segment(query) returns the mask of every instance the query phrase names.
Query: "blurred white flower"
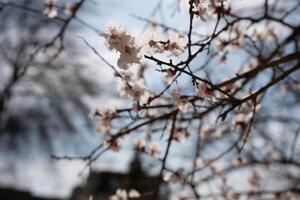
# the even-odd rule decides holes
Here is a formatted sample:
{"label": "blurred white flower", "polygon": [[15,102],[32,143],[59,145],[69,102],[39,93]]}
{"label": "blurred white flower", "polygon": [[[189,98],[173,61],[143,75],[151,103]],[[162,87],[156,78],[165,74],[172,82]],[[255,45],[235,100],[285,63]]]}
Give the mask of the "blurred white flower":
{"label": "blurred white flower", "polygon": [[57,9],[55,3],[56,5],[56,0],[44,0],[44,7],[43,14],[48,16],[50,18],[55,18],[58,14]]}
{"label": "blurred white flower", "polygon": [[140,198],[141,196],[141,195],[137,190],[133,189],[131,189],[128,194],[129,198]]}
{"label": "blurred white flower", "polygon": [[172,93],[172,99],[177,107],[181,112],[187,112],[192,106],[192,104],[187,100],[189,99],[187,99],[181,95],[179,91],[177,91]]}
{"label": "blurred white flower", "polygon": [[239,133],[241,133],[246,130],[247,127],[253,115],[252,111],[247,114],[243,113],[239,113],[233,116],[232,121],[231,123],[234,129]]}
{"label": "blurred white flower", "polygon": [[119,74],[121,74],[123,80],[129,82],[127,81],[131,81],[133,77],[133,73],[131,72],[126,71],[123,71]]}
{"label": "blurred white flower", "polygon": [[112,121],[117,115],[117,113],[115,107],[108,107],[103,109],[102,109],[99,111],[98,112],[100,116],[100,118],[101,126],[98,127],[99,131],[103,131],[105,133],[109,133],[112,127]]}
{"label": "blurred white flower", "polygon": [[128,200],[128,198],[132,199],[141,197],[140,193],[137,190],[133,189],[131,189],[127,194],[127,191],[123,189],[117,189],[116,193],[112,196],[111,195],[110,200]]}
{"label": "blurred white flower", "polygon": [[138,83],[134,83],[132,86],[132,88],[130,92],[130,94],[133,98],[134,100],[138,101],[142,101],[143,103],[147,103],[149,98],[150,98],[150,93],[146,90],[144,85]]}
{"label": "blurred white flower", "polygon": [[175,182],[183,180],[181,179],[183,178],[181,173],[180,170],[175,172],[174,173],[169,171],[164,172],[163,176],[163,180],[167,182],[171,181]]}
{"label": "blurred white flower", "polygon": [[169,85],[174,81],[176,73],[176,71],[172,69],[167,69],[165,75],[165,80],[168,85]]}
{"label": "blurred white flower", "polygon": [[159,158],[160,156],[160,143],[158,142],[153,141],[149,143],[147,147],[147,148],[149,155],[154,156],[152,157]]}
{"label": "blurred white flower", "polygon": [[74,12],[74,8],[75,8],[74,4],[73,4],[69,2],[67,2],[64,7],[64,13],[68,16],[72,16]]}
{"label": "blurred white flower", "polygon": [[109,140],[104,140],[103,143],[104,147],[116,152],[118,152],[121,148],[121,147],[118,141],[116,140],[111,140],[113,141]]}
{"label": "blurred white flower", "polygon": [[215,131],[215,130],[212,126],[208,124],[204,124],[201,129],[201,135],[205,138],[210,138]]}
{"label": "blurred white flower", "polygon": [[203,82],[202,82],[198,84],[197,88],[197,92],[199,96],[205,99],[211,99],[213,96],[213,94],[211,90],[209,89],[207,84]]}
{"label": "blurred white flower", "polygon": [[160,42],[160,38],[159,33],[155,32],[147,32],[143,37],[143,41],[141,42],[143,45],[145,53],[151,56],[152,55],[156,53],[162,53],[164,50],[163,44],[161,43]]}
{"label": "blurred white flower", "polygon": [[205,164],[204,160],[202,158],[198,157],[196,160],[196,164],[197,168],[202,168]]}
{"label": "blurred white flower", "polygon": [[234,115],[234,117],[232,119],[232,124],[233,126],[244,125],[248,124],[248,123],[250,120],[252,116],[252,113],[247,114],[241,113]]}
{"label": "blurred white flower", "polygon": [[[173,139],[178,142],[183,142],[186,138],[190,136],[188,131],[187,130],[182,128],[180,124],[181,123],[175,123],[174,128],[172,135],[172,139]],[[170,135],[172,130],[172,125],[171,124],[167,127],[167,131]]]}
{"label": "blurred white flower", "polygon": [[136,74],[136,78],[139,79],[143,78],[145,73],[145,72],[149,66],[147,63],[141,63],[138,68],[138,70]]}
{"label": "blurred white flower", "polygon": [[208,3],[208,1],[206,0],[194,0],[195,10],[195,14],[201,17],[207,13]]}
{"label": "blurred white flower", "polygon": [[102,125],[104,125],[104,126],[111,122],[111,120],[117,116],[117,113],[115,107],[111,107],[113,106],[105,108],[101,110],[100,111]]}
{"label": "blurred white flower", "polygon": [[125,200],[129,199],[127,198],[128,196],[126,190],[121,189],[117,189],[116,193],[114,193],[116,194],[110,197],[110,200]]}
{"label": "blurred white flower", "polygon": [[146,90],[145,86],[142,83],[134,82],[129,83],[123,80],[120,83],[119,81],[118,87],[117,85],[119,95],[122,97],[131,97],[136,101],[140,101],[146,104],[151,96],[150,92]]}
{"label": "blurred white flower", "polygon": [[95,117],[95,116],[99,114],[99,113],[98,109],[94,109],[90,110],[90,111],[88,115],[90,119],[91,117],[91,119]]}
{"label": "blurred white flower", "polygon": [[165,50],[166,50],[170,51],[172,55],[177,56],[179,56],[182,52],[183,54],[184,49],[186,45],[186,42],[184,36],[180,34],[176,34],[173,38],[171,38],[167,44],[165,46]]}
{"label": "blurred white flower", "polygon": [[134,139],[133,144],[134,148],[140,151],[144,151],[145,150],[146,142],[143,138],[142,140],[140,139]]}
{"label": "blurred white flower", "polygon": [[123,80],[121,80],[117,85],[117,90],[120,96],[120,97],[124,97],[128,96],[129,93],[131,89],[129,84],[127,84],[129,83]]}

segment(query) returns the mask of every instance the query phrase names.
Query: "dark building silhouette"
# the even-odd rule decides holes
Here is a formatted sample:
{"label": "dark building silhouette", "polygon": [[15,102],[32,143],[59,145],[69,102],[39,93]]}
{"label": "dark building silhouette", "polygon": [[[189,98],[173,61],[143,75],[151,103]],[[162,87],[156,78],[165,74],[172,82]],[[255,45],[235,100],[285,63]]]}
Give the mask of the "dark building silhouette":
{"label": "dark building silhouette", "polygon": [[61,200],[59,199],[49,198],[41,197],[37,197],[31,194],[30,192],[26,191],[22,191],[17,189],[7,188],[0,188],[0,199],[3,200]]}
{"label": "dark building silhouette", "polygon": [[[85,185],[77,187],[74,191],[71,200],[87,200],[90,195],[93,196],[93,200],[108,200],[110,196],[114,194],[118,188],[125,189],[128,191],[133,188],[143,194],[148,194],[139,199],[151,200],[155,200],[159,197],[154,196],[154,192],[157,186],[158,177],[146,175],[148,174],[143,171],[141,164],[138,154],[135,154],[134,158],[130,164],[128,173],[102,172],[92,172],[87,181]],[[168,187],[166,183],[162,183],[159,188],[160,188],[159,196],[161,200],[167,200],[169,195]]]}

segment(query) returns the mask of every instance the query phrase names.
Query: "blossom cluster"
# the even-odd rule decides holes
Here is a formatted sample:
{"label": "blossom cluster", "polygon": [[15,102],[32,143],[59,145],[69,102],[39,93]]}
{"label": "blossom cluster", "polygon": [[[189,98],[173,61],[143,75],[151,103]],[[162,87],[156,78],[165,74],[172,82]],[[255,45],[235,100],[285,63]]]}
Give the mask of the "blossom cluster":
{"label": "blossom cluster", "polygon": [[110,107],[103,108],[100,110],[96,109],[91,111],[89,115],[92,118],[96,116],[100,116],[100,124],[99,122],[97,129],[96,127],[97,132],[109,133],[112,127],[112,120],[117,117],[117,112],[115,108],[115,107],[110,106]]}
{"label": "blossom cluster", "polygon": [[[59,13],[58,12],[57,0],[44,0],[44,7],[43,14],[48,16],[49,18],[53,18],[57,17]],[[68,2],[64,4],[64,13],[68,16],[72,16],[74,12],[75,6],[75,5]]]}
{"label": "blossom cluster", "polygon": [[141,196],[141,195],[137,190],[133,189],[131,189],[127,192],[126,190],[122,189],[117,189],[116,193],[112,196],[111,195],[110,200],[124,200],[133,199],[140,198]]}
{"label": "blossom cluster", "polygon": [[160,158],[161,149],[160,144],[159,142],[153,141],[148,141],[144,139],[135,139],[133,142],[134,148],[139,151],[144,152],[148,154],[153,157],[158,158]]}
{"label": "blossom cluster", "polygon": [[172,38],[165,42],[160,39],[159,34],[151,32],[147,33],[141,38],[136,38],[123,27],[116,25],[109,25],[106,32],[100,34],[100,36],[104,37],[110,50],[114,50],[120,54],[118,61],[118,66],[125,70],[129,69],[131,65],[141,63],[141,59],[143,58],[143,55],[152,55],[156,53],[162,53],[166,51],[171,53],[171,55],[175,56],[179,56],[184,50],[186,43],[183,35],[177,34]]}
{"label": "blossom cluster", "polygon": [[123,72],[122,75],[123,78],[122,79],[119,83],[117,87],[119,95],[122,97],[129,97],[133,99],[135,101],[140,101],[146,104],[151,96],[150,92],[147,90],[145,85],[144,84],[133,79],[133,74],[130,72]]}
{"label": "blossom cluster", "polygon": [[100,33],[100,37],[101,36],[105,38],[107,43],[110,50],[114,50],[120,53],[120,56],[118,62],[118,66],[123,69],[128,69],[132,64],[136,63],[140,63],[141,57],[142,55],[140,54],[141,46],[137,44],[136,38],[129,33],[126,29],[120,26],[116,25],[111,25],[110,27],[109,25],[107,32],[103,33]]}
{"label": "blossom cluster", "polygon": [[227,0],[188,0],[189,5],[190,4],[193,3],[194,9],[193,11],[195,15],[196,15],[204,19],[205,15],[212,15],[216,12],[216,8],[223,6],[221,5]]}

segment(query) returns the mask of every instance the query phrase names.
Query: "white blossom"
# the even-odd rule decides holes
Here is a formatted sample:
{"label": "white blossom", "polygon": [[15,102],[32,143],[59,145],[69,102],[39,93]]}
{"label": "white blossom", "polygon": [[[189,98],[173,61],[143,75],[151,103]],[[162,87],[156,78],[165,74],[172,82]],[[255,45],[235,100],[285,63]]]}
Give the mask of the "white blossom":
{"label": "white blossom", "polygon": [[123,80],[127,82],[132,80],[133,76],[133,73],[128,71],[123,71],[119,74],[121,74]]}
{"label": "white blossom", "polygon": [[115,107],[108,107],[106,108],[101,110],[100,113],[101,117],[101,121],[103,125],[107,125],[115,116],[116,118],[117,113]]}
{"label": "white blossom", "polygon": [[128,198],[134,198],[132,199],[136,198],[140,198],[141,196],[141,195],[138,191],[134,189],[130,189],[128,193],[126,190],[122,189],[117,189],[116,193],[112,196],[111,195],[110,200],[128,200]]}
{"label": "white blossom", "polygon": [[117,189],[116,193],[114,193],[116,194],[110,197],[110,200],[125,200],[129,199],[127,198],[128,196],[126,190],[121,189]]}
{"label": "white blossom", "polygon": [[159,158],[160,154],[160,144],[157,142],[153,141],[149,143],[147,147],[148,152],[149,154],[150,155],[156,158]]}
{"label": "white blossom", "polygon": [[134,148],[139,150],[140,151],[144,151],[145,150],[146,142],[143,138],[142,140],[140,139],[135,139],[133,142],[133,144]]}
{"label": "white blossom", "polygon": [[104,140],[103,144],[105,148],[107,148],[113,151],[118,152],[121,148],[121,147],[118,141],[116,140],[111,140],[107,139],[109,140]]}
{"label": "white blossom", "polygon": [[123,51],[124,47],[128,44],[130,44],[134,42],[134,37],[129,34],[125,28],[118,25],[109,25],[107,29],[107,32],[103,33],[100,33],[99,35],[105,38],[107,43],[110,50],[116,50],[120,52]]}
{"label": "white blossom", "polygon": [[128,194],[129,198],[140,198],[141,196],[141,195],[137,190],[133,189],[131,189]]}
{"label": "white blossom", "polygon": [[183,54],[184,49],[186,45],[186,42],[184,36],[180,34],[176,34],[173,38],[171,38],[167,44],[165,46],[165,50],[168,50],[171,54],[175,56],[179,56],[182,52]]}
{"label": "white blossom", "polygon": [[206,165],[205,164],[205,163],[203,159],[199,157],[196,159],[196,164],[197,168],[201,168]]}
{"label": "white blossom", "polygon": [[206,14],[207,14],[208,5],[208,1],[206,0],[194,0],[195,7],[195,11],[196,15],[200,16],[201,17]]}
{"label": "white blossom", "polygon": [[74,5],[69,2],[67,2],[64,7],[64,13],[68,16],[72,16],[74,13]]}
{"label": "white blossom", "polygon": [[172,93],[172,99],[178,108],[181,112],[187,112],[192,106],[192,104],[187,100],[189,99],[187,99],[180,94],[181,93],[177,91]]}
{"label": "white blossom", "polygon": [[99,115],[99,113],[98,109],[94,109],[90,110],[90,111],[88,115],[90,119],[91,117],[91,119],[94,118],[98,113]]}
{"label": "white blossom", "polygon": [[144,47],[144,50],[146,54],[151,56],[152,55],[156,53],[162,53],[164,51],[164,47],[162,43],[160,42],[160,38],[159,33],[155,32],[148,32],[143,36],[143,39],[142,43]]}
{"label": "white blossom", "polygon": [[105,133],[109,133],[112,127],[112,121],[117,115],[116,109],[113,107],[106,107],[108,108],[104,108],[99,111],[101,126],[99,127],[98,128],[99,131],[103,131]]}
{"label": "white blossom", "polygon": [[172,69],[167,69],[165,75],[165,80],[168,85],[169,85],[174,81],[176,73],[176,71]]}
{"label": "white blossom", "polygon": [[[172,135],[172,137],[175,141],[179,142],[183,142],[186,138],[190,136],[188,131],[182,128],[179,123],[175,123]],[[172,130],[172,125],[170,124],[167,129],[167,131],[170,135]]]}
{"label": "white blossom", "polygon": [[134,83],[132,86],[132,88],[130,92],[130,94],[133,98],[134,100],[139,101],[141,100],[142,102],[147,103],[148,100],[150,96],[149,92],[145,89],[144,85],[138,83]]}
{"label": "white blossom", "polygon": [[117,86],[117,90],[119,94],[120,97],[124,97],[128,96],[129,93],[131,89],[129,83],[123,80],[119,82]]}
{"label": "white blossom", "polygon": [[199,96],[205,99],[211,99],[213,95],[212,91],[209,89],[207,84],[203,82],[202,82],[198,84],[197,88],[197,92]]}
{"label": "white blossom", "polygon": [[146,90],[145,86],[142,83],[134,82],[129,83],[123,80],[118,84],[118,92],[121,97],[130,97],[134,100],[136,101],[140,101],[146,104],[151,96],[150,92]]}
{"label": "white blossom", "polygon": [[173,172],[168,171],[164,172],[163,176],[163,180],[167,182],[172,181],[172,182],[176,182],[182,180],[182,175],[180,171],[174,172]]}
{"label": "white blossom", "polygon": [[120,50],[120,57],[118,60],[118,66],[123,69],[128,69],[132,64],[136,63],[136,64],[140,63],[142,57],[141,57],[140,53],[141,47],[139,47],[135,44],[133,43],[131,44],[127,44],[121,52]]}
{"label": "white blossom", "polygon": [[107,27],[107,32],[103,33],[100,33],[100,37],[101,36],[105,38],[107,43],[110,50],[115,50],[120,53],[120,56],[118,60],[118,66],[123,69],[128,69],[132,64],[136,63],[140,63],[140,61],[142,57],[140,54],[141,47],[137,45],[135,37],[130,34],[126,29],[120,26],[116,25],[111,25]]}
{"label": "white blossom", "polygon": [[56,0],[44,0],[44,7],[43,14],[47,15],[50,18],[55,18],[58,14],[57,9],[55,3],[56,5]]}

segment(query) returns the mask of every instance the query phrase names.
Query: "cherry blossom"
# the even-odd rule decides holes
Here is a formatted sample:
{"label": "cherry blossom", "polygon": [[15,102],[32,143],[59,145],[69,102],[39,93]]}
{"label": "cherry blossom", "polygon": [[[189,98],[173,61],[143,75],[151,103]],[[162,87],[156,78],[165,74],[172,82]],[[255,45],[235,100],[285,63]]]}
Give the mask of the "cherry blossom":
{"label": "cherry blossom", "polygon": [[123,80],[127,82],[128,82],[132,80],[133,80],[133,73],[128,71],[123,71],[120,73],[122,77],[122,81]]}
{"label": "cherry blossom", "polygon": [[116,193],[112,196],[111,195],[110,200],[125,200],[139,198],[141,197],[141,195],[138,191],[134,189],[130,189],[128,193],[126,190],[122,189],[117,189]]}
{"label": "cherry blossom", "polygon": [[135,63],[137,64],[141,62],[142,55],[141,57],[140,53],[141,47],[139,47],[135,44],[133,43],[131,44],[127,44],[121,52],[120,50],[120,57],[118,60],[118,66],[123,69],[128,69],[131,65]]}
{"label": "cherry blossom", "polygon": [[141,195],[137,190],[133,189],[131,189],[128,194],[130,195],[127,195],[131,198],[140,198],[141,196]]}
{"label": "cherry blossom", "polygon": [[173,131],[173,133],[171,133],[172,129],[172,125],[170,124],[167,129],[167,132],[170,134],[172,134],[172,138],[179,143],[185,141],[185,139],[189,137],[190,136],[190,132],[184,128],[181,127],[180,123],[175,123]]}
{"label": "cherry blossom", "polygon": [[146,87],[141,83],[135,82],[129,83],[126,81],[123,80],[119,82],[118,87],[118,91],[120,96],[123,97],[130,97],[134,100],[136,101],[140,101],[146,104],[151,96],[150,92],[146,90]]}
{"label": "cherry blossom", "polygon": [[252,113],[251,112],[247,114],[243,113],[239,113],[235,115],[234,116],[232,119],[232,126],[239,132],[243,132],[249,123],[249,122],[252,117]]}
{"label": "cherry blossom", "polygon": [[126,191],[126,190],[121,189],[117,189],[116,194],[110,197],[110,200],[126,200],[128,199],[128,195]]}
{"label": "cherry blossom", "polygon": [[103,144],[105,147],[106,148],[107,148],[113,151],[118,152],[121,148],[120,144],[119,144],[118,140],[104,140]]}
{"label": "cherry blossom", "polygon": [[44,9],[43,14],[47,15],[50,18],[55,18],[58,14],[57,9],[55,3],[56,5],[56,0],[44,0]]}
{"label": "cherry blossom", "polygon": [[188,111],[192,106],[192,104],[184,97],[183,97],[179,91],[177,91],[172,93],[172,99],[176,105],[178,109],[182,112],[188,112]]}
{"label": "cherry blossom", "polygon": [[134,139],[133,144],[134,148],[138,150],[143,152],[144,151],[145,151],[146,142],[143,138],[142,140],[140,139]]}
{"label": "cherry blossom", "polygon": [[181,172],[179,171],[174,172],[174,173],[169,171],[165,171],[167,172],[164,172],[163,176],[163,180],[167,182],[172,181],[172,182],[176,182],[181,181],[183,177],[182,176]]}
{"label": "cherry blossom", "polygon": [[174,81],[176,73],[176,71],[172,69],[167,69],[165,73],[165,80],[168,85],[169,85]]}
{"label": "cherry blossom", "polygon": [[120,97],[125,97],[129,95],[131,88],[131,87],[128,83],[127,81],[122,80],[120,81],[119,82],[117,86],[117,90]]}
{"label": "cherry blossom", "polygon": [[171,53],[171,55],[178,57],[180,54],[184,52],[184,49],[186,45],[186,41],[183,35],[177,33],[170,39],[168,43],[165,44],[164,48]]}
{"label": "cherry blossom", "polygon": [[112,121],[116,116],[117,118],[117,113],[115,107],[111,106],[110,107],[102,108],[101,110],[95,109],[90,112],[90,117],[92,118],[96,116],[100,116],[100,123],[97,125],[96,130],[97,132],[101,132],[101,131],[105,133],[109,133],[112,127]]}
{"label": "cherry blossom", "polygon": [[64,7],[64,13],[68,16],[72,16],[74,12],[74,7],[75,9],[74,4],[69,3],[71,2],[67,2]]}
{"label": "cherry blossom", "polygon": [[150,155],[156,158],[159,158],[160,154],[160,146],[159,142],[153,141],[151,141],[147,146],[147,151],[149,154]]}
{"label": "cherry blossom", "polygon": [[141,47],[137,45],[135,37],[130,34],[126,29],[120,26],[116,25],[111,25],[107,27],[107,32],[103,33],[100,33],[100,37],[101,36],[105,38],[107,43],[110,50],[114,50],[118,52],[119,52],[120,56],[117,63],[120,68],[124,69],[128,69],[132,64],[136,64],[140,63],[142,56],[140,53],[142,47]]}
{"label": "cherry blossom", "polygon": [[207,14],[208,2],[207,0],[194,0],[195,8],[195,14],[201,17],[206,14]]}
{"label": "cherry blossom", "polygon": [[150,55],[152,55],[156,53],[162,53],[164,51],[164,47],[162,43],[160,41],[160,37],[159,33],[155,32],[148,32],[143,36],[143,40],[142,42],[144,46],[144,48],[145,54]]}
{"label": "cherry blossom", "polygon": [[213,94],[211,90],[209,89],[207,84],[203,82],[199,83],[196,89],[197,89],[197,92],[199,96],[205,99],[211,99],[213,96]]}

